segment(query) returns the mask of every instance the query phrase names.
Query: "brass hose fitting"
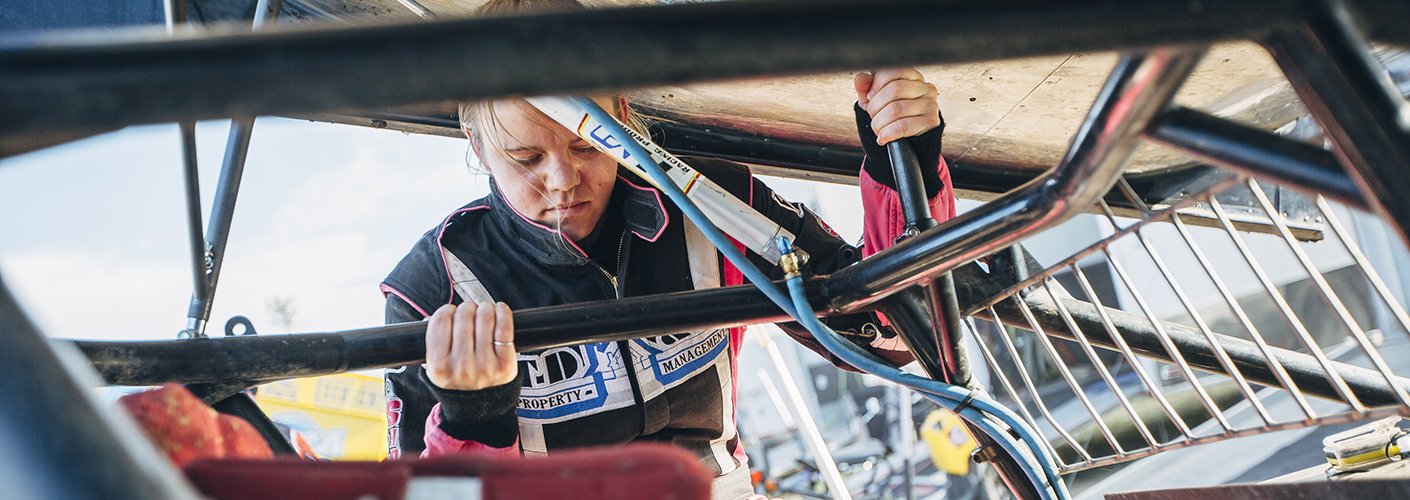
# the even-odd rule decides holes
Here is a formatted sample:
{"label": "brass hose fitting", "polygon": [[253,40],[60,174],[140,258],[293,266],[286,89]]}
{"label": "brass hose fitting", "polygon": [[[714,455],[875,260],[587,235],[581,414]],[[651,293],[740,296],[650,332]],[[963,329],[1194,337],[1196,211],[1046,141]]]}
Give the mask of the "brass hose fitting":
{"label": "brass hose fitting", "polygon": [[808,254],[800,250],[795,251],[785,254],[780,257],[780,265],[786,274],[784,279],[791,279],[797,277],[801,277],[801,267],[806,264],[808,258]]}

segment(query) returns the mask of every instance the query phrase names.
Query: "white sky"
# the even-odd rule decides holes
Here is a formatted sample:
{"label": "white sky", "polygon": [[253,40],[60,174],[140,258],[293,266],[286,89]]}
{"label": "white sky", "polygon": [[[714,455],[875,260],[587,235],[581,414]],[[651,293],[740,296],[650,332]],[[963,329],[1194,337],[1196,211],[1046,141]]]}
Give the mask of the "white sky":
{"label": "white sky", "polygon": [[[219,335],[227,318],[241,314],[250,317],[262,334],[286,331],[267,306],[272,298],[292,299],[298,314],[292,331],[322,331],[381,325],[383,300],[376,286],[417,238],[451,210],[483,195],[487,183],[468,173],[464,165],[465,141],[354,127],[262,118],[256,123],[208,334]],[[192,287],[177,129],[174,124],[131,128],[71,144],[0,161],[0,276],[43,331],[53,337],[106,339],[173,338],[184,326]],[[228,131],[228,122],[208,122],[198,126],[203,215],[208,217]]]}

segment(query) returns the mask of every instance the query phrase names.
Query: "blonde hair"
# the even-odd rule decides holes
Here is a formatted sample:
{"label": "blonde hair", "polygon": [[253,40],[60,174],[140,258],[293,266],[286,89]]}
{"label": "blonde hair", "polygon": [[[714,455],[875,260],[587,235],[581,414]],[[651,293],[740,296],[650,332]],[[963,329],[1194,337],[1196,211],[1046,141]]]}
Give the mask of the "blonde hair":
{"label": "blonde hair", "polygon": [[[494,104],[503,100],[487,100],[459,104],[459,122],[468,135],[469,140],[473,142],[476,150],[485,155],[486,139],[486,132],[491,131],[507,132],[505,127],[497,115]],[[648,136],[648,127],[646,119],[632,110],[623,96],[614,96],[610,110],[613,116],[620,118],[625,115],[625,125],[643,136]],[[497,134],[489,133],[488,146],[501,155],[508,153],[505,147],[495,138]],[[550,126],[545,123],[538,123],[542,126]]]}
{"label": "blonde hair", "polygon": [[[506,129],[495,113],[494,104],[503,100],[484,100],[475,102],[460,103],[458,107],[458,118],[463,129],[479,154],[485,154],[485,131],[505,131]],[[474,10],[477,16],[496,16],[532,13],[580,11],[589,8],[577,0],[489,0]],[[634,111],[622,94],[610,96],[613,103],[611,111],[614,117],[625,118],[625,126],[649,138],[647,120]],[[508,154],[504,146],[493,139],[497,134],[488,134],[491,138],[489,146],[501,154]],[[606,96],[598,95],[596,100]]]}

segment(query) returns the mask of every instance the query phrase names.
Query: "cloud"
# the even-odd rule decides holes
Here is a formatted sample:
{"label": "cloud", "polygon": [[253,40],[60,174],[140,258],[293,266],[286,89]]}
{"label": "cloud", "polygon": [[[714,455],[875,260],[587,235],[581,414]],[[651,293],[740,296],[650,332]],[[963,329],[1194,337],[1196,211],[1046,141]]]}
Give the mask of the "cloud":
{"label": "cloud", "polygon": [[4,271],[5,283],[41,331],[52,337],[92,339],[173,339],[183,327],[192,284],[189,267],[176,263],[122,259],[103,253],[75,249],[0,256],[0,270]]}
{"label": "cloud", "polygon": [[[272,297],[292,300],[299,319],[292,332],[325,331],[381,325],[383,300],[376,286],[420,236],[454,209],[486,193],[486,183],[466,172],[464,140],[400,134],[388,131],[264,118],[258,122],[235,212],[208,333],[219,336],[228,317],[247,315],[262,334],[286,331],[267,305]],[[191,286],[179,168],[170,164],[177,145],[172,127],[137,128],[50,150],[19,163],[7,161],[0,196],[42,198],[47,204],[24,213],[25,225],[9,227],[0,241],[0,275],[47,335],[70,338],[173,338],[185,326]],[[225,124],[203,122],[197,136],[201,141],[203,199],[208,208],[214,195]],[[91,172],[83,170],[99,150],[107,168]]]}

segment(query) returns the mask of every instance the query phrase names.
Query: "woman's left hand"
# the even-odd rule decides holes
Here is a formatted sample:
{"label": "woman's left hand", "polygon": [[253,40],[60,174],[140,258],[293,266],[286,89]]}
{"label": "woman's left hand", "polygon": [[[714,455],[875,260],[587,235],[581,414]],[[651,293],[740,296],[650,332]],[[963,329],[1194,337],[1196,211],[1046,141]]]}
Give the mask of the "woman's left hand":
{"label": "woman's left hand", "polygon": [[854,79],[859,104],[871,117],[873,130],[878,138],[878,145],[884,145],[899,138],[917,136],[941,125],[938,100],[938,92],[935,86],[925,81],[924,75],[914,68],[881,69],[873,73],[858,73]]}

